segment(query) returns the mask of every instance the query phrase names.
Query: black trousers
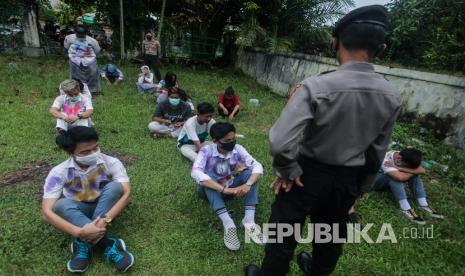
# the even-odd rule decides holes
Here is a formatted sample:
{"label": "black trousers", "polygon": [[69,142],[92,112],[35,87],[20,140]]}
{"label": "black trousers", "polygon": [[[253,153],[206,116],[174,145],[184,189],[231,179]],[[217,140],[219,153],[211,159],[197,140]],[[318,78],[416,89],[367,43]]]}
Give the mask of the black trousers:
{"label": "black trousers", "polygon": [[[272,211],[269,223],[275,223],[300,224],[300,229],[305,223],[308,215],[313,223],[323,223],[331,225],[335,223],[339,225],[339,237],[345,237],[347,233],[346,222],[348,211],[359,195],[358,180],[362,167],[342,167],[326,165],[302,158],[299,162],[304,171],[301,177],[304,187],[294,185],[288,193],[281,189],[272,206]],[[266,245],[264,258],[261,269],[261,275],[283,276],[289,271],[289,263],[293,258],[297,242],[294,235],[290,236],[283,238],[283,243],[270,243]],[[317,243],[313,240],[311,275],[328,275],[333,271],[342,252],[342,244],[332,243]]]}
{"label": "black trousers", "polygon": [[159,83],[160,79],[161,81],[160,67],[160,63],[157,55],[147,55],[147,53],[144,57],[144,62],[150,69],[155,75]]}
{"label": "black trousers", "polygon": [[[222,108],[218,107],[218,114],[223,117],[228,117],[234,110],[235,106],[233,106],[229,108],[226,107],[226,108],[228,111],[228,115],[225,114]],[[236,117],[239,112],[239,110],[238,110],[235,115]]]}

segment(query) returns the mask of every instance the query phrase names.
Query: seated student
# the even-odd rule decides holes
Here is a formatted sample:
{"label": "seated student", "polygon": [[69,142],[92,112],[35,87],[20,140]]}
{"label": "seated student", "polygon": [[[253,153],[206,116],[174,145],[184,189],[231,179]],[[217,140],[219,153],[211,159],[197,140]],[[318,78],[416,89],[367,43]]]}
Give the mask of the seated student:
{"label": "seated student", "polygon": [[232,87],[231,86],[226,89],[224,93],[219,94],[218,105],[218,113],[223,117],[228,117],[230,121],[234,119],[234,118],[237,114],[239,110],[240,104],[239,99]]}
{"label": "seated student", "polygon": [[187,93],[185,90],[179,89],[180,93],[180,97],[182,101],[186,102],[190,107],[192,112],[194,113],[195,112],[195,108],[191,98]]}
{"label": "seated student", "polygon": [[156,88],[156,92],[155,95],[157,98],[157,103],[160,103],[168,99],[168,91],[173,87],[178,87],[177,79],[177,75],[174,72],[170,71],[168,72],[167,72],[163,80],[161,80]]}
{"label": "seated student", "polygon": [[177,138],[184,124],[192,115],[191,109],[188,104],[180,100],[180,92],[178,88],[172,87],[169,91],[168,100],[160,103],[157,106],[151,122],[148,126],[149,129],[154,138],[165,137],[172,137]]}
{"label": "seated student", "polygon": [[[245,215],[242,221],[246,234],[256,243],[261,245],[265,243],[264,238],[259,229],[255,223],[255,212],[258,201],[258,180],[263,174],[263,166],[253,158],[246,150],[243,146],[236,144],[236,131],[234,126],[229,123],[218,122],[213,125],[210,130],[210,136],[212,137],[214,144],[204,145],[200,150],[192,168],[191,175],[197,183],[197,192],[200,197],[208,200],[212,208],[222,221],[224,228],[224,243],[227,248],[231,250],[239,250],[240,246],[240,242],[237,235],[236,226],[230,216],[224,202],[224,198],[234,198],[245,197]],[[235,171],[239,174],[234,177],[233,174]]]}
{"label": "seated student", "polygon": [[428,213],[432,218],[443,218],[443,216],[435,212],[428,204],[426,197],[426,193],[420,175],[425,173],[425,169],[421,166],[422,158],[422,154],[419,150],[412,148],[408,148],[401,151],[391,151],[387,153],[383,162],[382,169],[383,173],[378,175],[374,185],[374,189],[379,191],[381,190],[390,189],[396,201],[398,202],[402,212],[411,221],[420,224],[425,224],[425,221],[421,217],[416,214],[414,210],[410,205],[407,199],[407,196],[404,185],[406,181],[421,209]]}
{"label": "seated student", "polygon": [[112,64],[107,64],[100,72],[101,77],[104,79],[106,79],[109,84],[113,84],[115,85],[117,84],[124,79],[124,76],[122,72],[116,65]]}
{"label": "seated student", "polygon": [[178,147],[182,154],[191,161],[194,162],[197,156],[197,153],[202,146],[204,145],[211,127],[215,122],[213,118],[214,108],[210,103],[202,103],[197,106],[198,115],[192,117],[187,120],[182,129],[178,138]]}
{"label": "seated student", "polygon": [[[77,81],[79,84],[80,89],[80,93],[84,96],[90,98],[88,99],[92,100],[92,96],[88,87],[86,83],[84,83],[80,80],[76,78],[73,78],[73,80]],[[65,95],[65,93],[62,88],[60,83],[59,88],[60,95]]]}
{"label": "seated student", "polygon": [[138,80],[136,84],[137,89],[139,93],[148,92],[154,92],[156,87],[156,86],[153,82],[153,73],[151,73],[149,67],[145,65],[140,68],[141,69],[141,73],[139,75]]}
{"label": "seated student", "polygon": [[93,106],[90,98],[82,95],[80,92],[80,87],[78,82],[72,79],[69,79],[62,82],[60,85],[65,94],[57,97],[50,109],[50,114],[57,119],[56,127],[58,131],[68,130],[68,128],[79,126],[91,126],[91,121],[89,120],[93,113]]}
{"label": "seated student", "polygon": [[70,155],[68,159],[55,167],[50,171],[45,181],[42,205],[42,214],[45,221],[59,230],[74,237],[71,247],[71,257],[67,264],[67,269],[71,272],[85,272],[89,266],[92,248],[97,247],[103,251],[103,256],[106,261],[114,263],[117,269],[121,271],[126,271],[134,264],[134,256],[126,250],[126,245],[122,239],[114,237],[109,237],[106,233],[111,223],[131,201],[131,190],[128,176],[123,165],[118,159],[101,153],[98,144],[98,135],[93,128],[78,126],[58,135],[55,142]]}

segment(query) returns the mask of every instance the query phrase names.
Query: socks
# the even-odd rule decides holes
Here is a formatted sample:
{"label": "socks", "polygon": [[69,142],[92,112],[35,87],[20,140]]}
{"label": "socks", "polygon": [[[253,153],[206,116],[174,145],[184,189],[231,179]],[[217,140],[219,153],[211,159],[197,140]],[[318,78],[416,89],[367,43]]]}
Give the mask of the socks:
{"label": "socks", "polygon": [[428,206],[428,204],[426,198],[422,197],[424,198],[417,198],[417,200],[418,204],[422,207],[424,207]]}
{"label": "socks", "polygon": [[217,210],[216,211],[216,212],[220,219],[222,220],[223,226],[226,229],[232,228],[236,228],[236,227],[233,220],[231,218],[226,208],[222,208]]}
{"label": "socks", "polygon": [[245,208],[245,215],[243,221],[244,225],[249,226],[254,225],[255,223],[255,213],[256,205],[247,205]]}
{"label": "socks", "polygon": [[96,244],[100,249],[104,250],[108,247],[109,247],[113,246],[114,242],[115,241],[108,239],[110,238],[104,237]]}
{"label": "socks", "polygon": [[399,200],[399,204],[401,209],[405,211],[408,210],[412,209],[411,208],[411,207],[407,199],[401,199],[403,200]]}

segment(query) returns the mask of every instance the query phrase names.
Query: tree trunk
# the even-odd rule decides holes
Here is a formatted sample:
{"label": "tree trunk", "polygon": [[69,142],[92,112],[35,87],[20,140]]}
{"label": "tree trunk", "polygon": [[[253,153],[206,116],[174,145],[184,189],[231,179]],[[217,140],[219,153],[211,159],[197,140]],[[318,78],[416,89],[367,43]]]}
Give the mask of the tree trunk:
{"label": "tree trunk", "polygon": [[24,42],[26,47],[37,48],[41,47],[40,46],[39,34],[38,27],[37,14],[36,9],[37,11],[35,4],[31,4],[25,7],[22,23],[23,23]]}

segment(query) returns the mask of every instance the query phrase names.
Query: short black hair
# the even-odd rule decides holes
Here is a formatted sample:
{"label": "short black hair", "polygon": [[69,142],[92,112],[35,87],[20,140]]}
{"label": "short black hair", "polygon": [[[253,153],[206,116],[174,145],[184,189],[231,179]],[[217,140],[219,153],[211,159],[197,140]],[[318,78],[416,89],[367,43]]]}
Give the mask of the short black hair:
{"label": "short black hair", "polygon": [[235,94],[235,92],[232,86],[228,86],[230,87],[227,87],[225,91],[225,95],[231,96]]}
{"label": "short black hair", "polygon": [[402,162],[409,168],[414,169],[419,167],[422,161],[422,152],[414,148],[406,148],[399,152]]}
{"label": "short black hair", "polygon": [[211,126],[210,132],[210,136],[215,140],[218,140],[224,137],[229,133],[232,132],[236,132],[236,130],[233,124],[225,122],[217,122]]}
{"label": "short black hair", "polygon": [[168,71],[165,75],[164,79],[166,87],[167,85],[168,87],[169,88],[175,86],[177,81],[177,76],[174,72],[170,71]]}
{"label": "short black hair", "polygon": [[56,138],[56,144],[62,149],[69,153],[73,153],[76,148],[78,143],[94,141],[98,141],[99,137],[96,131],[93,127],[77,126],[72,128],[67,131],[62,131]]}
{"label": "short black hair", "polygon": [[87,33],[87,29],[85,25],[79,25],[76,29],[76,34],[82,34],[86,35]]}
{"label": "short black hair", "polygon": [[203,102],[199,104],[198,103],[197,108],[198,114],[201,114],[199,115],[214,113],[214,108],[212,104],[205,102]]}
{"label": "short black hair", "polygon": [[368,52],[368,55],[372,58],[382,49],[387,33],[386,29],[380,26],[372,24],[365,24],[352,24],[343,29],[337,38],[344,48],[350,51],[360,50],[364,50]]}

